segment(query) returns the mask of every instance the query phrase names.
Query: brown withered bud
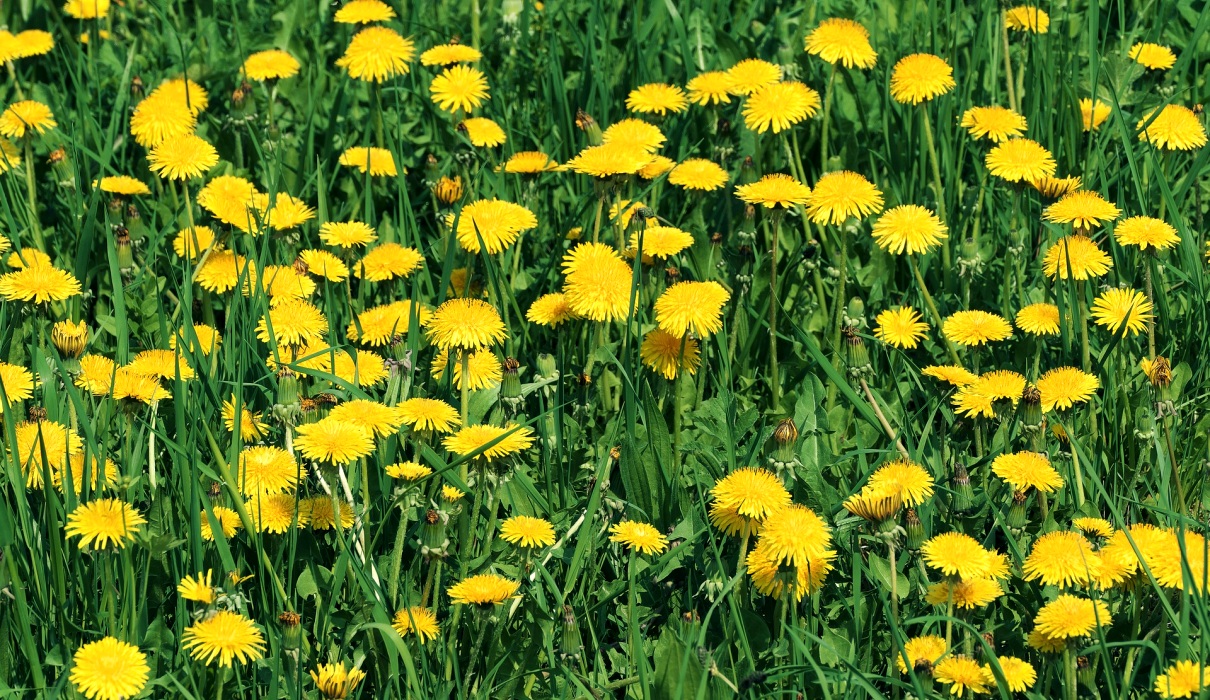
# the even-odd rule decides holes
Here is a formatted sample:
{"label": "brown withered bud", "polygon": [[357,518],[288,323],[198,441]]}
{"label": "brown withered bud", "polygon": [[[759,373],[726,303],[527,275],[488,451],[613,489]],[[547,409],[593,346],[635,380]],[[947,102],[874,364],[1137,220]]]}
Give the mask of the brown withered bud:
{"label": "brown withered bud", "polygon": [[719,232],[712,233],[710,238],[711,244],[717,246],[721,245],[724,239],[723,234]]}
{"label": "brown withered bud", "polygon": [[519,369],[520,365],[519,361],[513,357],[506,357],[502,365],[503,372],[507,374],[516,374]]}
{"label": "brown withered bud", "polygon": [[295,260],[293,264],[293,270],[300,276],[309,274],[309,267],[305,261],[300,257]]}
{"label": "brown withered bud", "polygon": [[52,151],[49,155],[47,161],[50,164],[54,164],[63,161],[67,155],[66,148],[61,147]]}
{"label": "brown withered bud", "polygon": [[425,523],[431,525],[435,525],[439,521],[440,517],[439,513],[434,509],[430,509],[426,511],[424,518]]}
{"label": "brown withered bud", "polygon": [[30,406],[27,411],[29,421],[35,423],[39,423],[46,420],[48,415],[46,409],[41,406]]}

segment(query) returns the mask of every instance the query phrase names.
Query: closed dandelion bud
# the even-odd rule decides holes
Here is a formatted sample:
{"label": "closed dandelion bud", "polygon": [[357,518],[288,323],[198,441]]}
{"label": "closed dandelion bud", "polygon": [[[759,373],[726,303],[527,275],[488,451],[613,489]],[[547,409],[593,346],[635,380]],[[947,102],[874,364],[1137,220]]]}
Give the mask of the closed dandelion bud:
{"label": "closed dandelion bud", "polygon": [[865,321],[864,302],[859,298],[853,297],[850,301],[845,310],[846,322],[853,327],[858,328],[865,326]]}
{"label": "closed dandelion bud", "polygon": [[219,482],[212,482],[207,489],[207,497],[213,506],[218,505],[224,504],[222,486]]}
{"label": "closed dandelion bud", "polygon": [[1077,680],[1082,684],[1094,690],[1096,689],[1095,678],[1095,669],[1088,656],[1078,656],[1076,660],[1077,676]]}
{"label": "closed dandelion bud", "polygon": [[915,509],[908,508],[905,512],[904,520],[906,533],[905,544],[908,549],[913,550],[919,550],[926,539],[924,527]]}
{"label": "closed dandelion bud", "polygon": [[796,446],[799,436],[799,432],[793,420],[786,418],[779,422],[772,435],[774,446],[774,461],[785,464],[794,463],[796,455]]}
{"label": "closed dandelion bud", "polygon": [[711,245],[716,247],[721,246],[724,238],[722,232],[715,232],[711,234],[710,241]]}
{"label": "closed dandelion bud", "polygon": [[325,392],[321,392],[312,397],[316,404],[318,416],[321,418],[327,417],[333,407],[340,403],[339,399],[333,394]]}
{"label": "closed dandelion bud", "polygon": [[61,187],[68,189],[75,189],[76,185],[74,169],[66,149],[61,147],[51,152],[48,158],[50,164],[56,181]]}
{"label": "closed dandelion bud", "polygon": [[507,400],[519,400],[521,393],[521,385],[518,371],[520,366],[519,361],[512,357],[507,357],[502,364],[502,380],[500,392],[500,398]]}
{"label": "closed dandelion bud", "polygon": [[131,79],[130,90],[132,99],[132,103],[142,99],[144,95],[144,83],[140,76],[136,75]]}
{"label": "closed dandelion bud", "polygon": [[28,420],[32,423],[40,423],[46,420],[48,416],[46,409],[44,407],[35,405],[29,407],[27,411]]}
{"label": "closed dandelion bud", "polygon": [[276,403],[281,406],[287,407],[299,404],[301,387],[298,375],[293,371],[287,367],[282,366],[277,373],[277,394]]}
{"label": "closed dandelion bud", "polygon": [[846,353],[848,371],[851,376],[858,378],[873,372],[864,341],[852,327],[846,325],[842,331]]}
{"label": "closed dandelion bud", "polygon": [[1027,495],[1022,491],[1016,490],[1012,495],[1012,503],[1007,518],[1007,525],[1011,528],[1018,530],[1023,529],[1028,522],[1027,503]]}
{"label": "closed dandelion bud", "polygon": [[122,225],[115,228],[115,242],[117,258],[119,268],[122,273],[129,273],[134,267],[133,252],[130,235],[128,229]]}
{"label": "closed dandelion bud", "polygon": [[740,175],[737,184],[750,184],[758,179],[753,158],[747,155],[742,162]]}
{"label": "closed dandelion bud", "polygon": [[665,268],[666,281],[669,286],[675,283],[680,277],[680,270],[675,266],[670,265]]}
{"label": "closed dandelion bud", "polygon": [[424,167],[426,180],[434,183],[439,177],[439,162],[435,156],[430,154],[425,157],[425,163]]}
{"label": "closed dandelion bud", "polygon": [[448,555],[449,540],[447,534],[448,515],[435,509],[427,509],[421,527],[421,554],[428,559],[443,558]]}
{"label": "closed dandelion bud", "polygon": [[566,604],[563,608],[560,654],[564,659],[579,659],[582,653],[582,640],[573,608]]}
{"label": "closed dandelion bud", "polygon": [[538,374],[545,378],[557,377],[557,366],[555,357],[547,353],[543,353],[537,356],[536,366]]}
{"label": "closed dandelion bud", "polygon": [[118,197],[113,197],[106,202],[106,206],[111,216],[115,218],[120,217],[122,214],[124,206],[124,202],[122,198]]}
{"label": "closed dandelion bud", "polygon": [[309,424],[319,420],[318,409],[318,403],[313,399],[304,397],[300,399],[299,403],[298,418],[298,424]]}
{"label": "closed dandelion bud", "polygon": [[233,91],[231,97],[232,107],[238,111],[242,111],[248,103],[248,98],[251,91],[251,85],[246,82],[240,82]]}
{"label": "closed dandelion bud", "polygon": [[953,489],[952,507],[954,511],[960,512],[964,512],[970,509],[973,505],[974,494],[968,471],[963,465],[959,464],[955,466],[952,483]]}
{"label": "closed dandelion bud", "polygon": [[603,140],[603,135],[599,125],[592,116],[580,109],[577,109],[575,120],[576,127],[585,132],[590,146],[600,146]]}
{"label": "closed dandelion bud", "polygon": [[54,324],[51,333],[52,342],[62,357],[66,359],[76,359],[82,354],[86,346],[89,335],[87,325],[82,321],[75,323],[69,320],[63,320]]}
{"label": "closed dandelion bud", "polygon": [[1171,385],[1172,379],[1171,368],[1169,360],[1162,356],[1157,356],[1150,365],[1146,372],[1148,378],[1153,387],[1159,390],[1167,389]]}
{"label": "closed dandelion bud", "polygon": [[282,636],[283,644],[286,650],[296,650],[300,647],[302,631],[301,624],[301,617],[298,613],[291,611],[286,611],[279,614],[278,621],[282,631]]}
{"label": "closed dandelion bud", "polygon": [[137,208],[132,204],[128,204],[125,209],[125,224],[129,232],[130,238],[134,243],[139,244],[147,238],[147,229]]}
{"label": "closed dandelion bud", "polygon": [[444,204],[450,205],[460,200],[463,194],[463,188],[460,176],[449,177],[443,176],[437,180],[433,187],[433,191],[437,199]]}
{"label": "closed dandelion bud", "polygon": [[1041,431],[1044,426],[1044,419],[1041,404],[1041,393],[1035,385],[1027,384],[1022,393],[1018,411],[1022,429],[1027,433],[1032,435]]}

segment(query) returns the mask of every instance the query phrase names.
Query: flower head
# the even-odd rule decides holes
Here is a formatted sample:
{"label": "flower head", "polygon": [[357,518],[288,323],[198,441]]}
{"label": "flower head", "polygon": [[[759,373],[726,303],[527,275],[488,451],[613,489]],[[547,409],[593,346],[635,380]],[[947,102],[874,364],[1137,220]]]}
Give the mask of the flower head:
{"label": "flower head", "polygon": [[211,144],[191,133],[170,137],[153,146],[148,157],[151,169],[162,177],[175,180],[186,180],[199,177],[218,164],[218,153]]}
{"label": "flower head", "polygon": [[356,321],[349,324],[346,329],[346,337],[363,344],[376,347],[386,345],[402,337],[410,331],[413,314],[420,326],[426,325],[432,317],[432,312],[425,307],[410,301],[399,301],[373,307],[358,314]]}
{"label": "flower head", "polygon": [[1153,43],[1142,42],[1134,44],[1129,51],[1129,56],[1137,63],[1151,70],[1166,70],[1172,67],[1176,61],[1176,55],[1169,47]]}
{"label": "flower head", "polygon": [[[139,695],[147,683],[150,671],[145,654],[135,645],[108,636],[83,645],[73,654],[70,680],[73,686],[89,700],[121,700]],[[84,4],[95,0],[75,0]]]}
{"label": "flower head", "polygon": [[967,690],[972,694],[988,694],[994,683],[994,678],[988,675],[982,666],[972,658],[962,655],[953,655],[945,658],[936,665],[933,672],[933,676],[938,682],[950,686],[949,693],[956,697],[963,697]]}
{"label": "flower head", "polygon": [[656,301],[654,305],[656,321],[661,329],[677,337],[683,337],[688,331],[699,337],[711,335],[722,328],[722,308],[730,297],[729,292],[715,281],[707,282],[679,282],[667,288]]}
{"label": "flower head", "polygon": [[456,43],[451,43],[434,46],[423,52],[420,57],[421,64],[427,66],[442,66],[460,63],[471,63],[479,61],[482,57],[482,53],[473,47]]}
{"label": "flower head", "polygon": [[1088,98],[1082,98],[1079,102],[1083,127],[1084,132],[1096,131],[1106,120],[1112,112],[1112,107],[1099,99],[1095,100]]}
{"label": "flower head", "polygon": [[949,92],[955,85],[952,67],[943,59],[935,55],[923,53],[918,53],[904,57],[894,65],[890,82],[890,90],[892,98],[902,104],[919,104]]}
{"label": "flower head", "polygon": [[1023,565],[1024,579],[1028,581],[1038,580],[1044,585],[1066,588],[1089,585],[1097,581],[1100,575],[1101,559],[1096,555],[1087,539],[1075,532],[1056,531],[1044,534],[1035,541]]}
{"label": "flower head", "polygon": [[816,114],[821,104],[820,96],[816,91],[797,81],[788,81],[769,84],[758,88],[747,97],[743,110],[743,116],[747,127],[760,134],[770,130],[775,134],[789,129],[796,124]]}
{"label": "flower head", "polygon": [[368,171],[371,176],[377,177],[382,176],[393,177],[397,176],[398,172],[391,152],[387,149],[374,147],[355,147],[348,147],[342,154],[339,160],[341,165],[357,168],[360,173],[364,174]]}
{"label": "flower head", "polygon": [[944,580],[929,586],[926,594],[926,601],[935,606],[948,606],[951,602],[956,608],[968,610],[985,607],[1004,595],[1004,590],[998,581],[993,578],[960,579],[951,581]]}
{"label": "flower head", "polygon": [[[499,385],[503,377],[503,366],[494,352],[486,347],[469,353],[465,378],[460,357],[456,355],[452,367],[453,386],[460,390],[464,385],[470,390],[490,389]],[[449,352],[441,349],[431,363],[431,377],[444,381],[449,364]]]}
{"label": "flower head", "polygon": [[992,148],[985,157],[985,164],[991,174],[1010,182],[1033,182],[1045,177],[1053,176],[1057,168],[1057,163],[1049,151],[1035,141],[1024,138],[1012,138]]}
{"label": "flower head", "polygon": [[983,548],[978,542],[968,535],[955,532],[949,532],[935,536],[924,543],[921,550],[925,563],[948,576],[955,576],[964,580],[969,580],[988,577],[992,571],[994,554]]}
{"label": "flower head", "polygon": [[1107,605],[1099,599],[1095,601],[1067,594],[1063,594],[1039,610],[1034,620],[1036,630],[1053,639],[1065,639],[1086,636],[1099,626],[1106,627],[1111,623],[1111,618]]}
{"label": "flower head", "polygon": [[21,301],[41,304],[51,301],[61,301],[79,295],[81,291],[79,282],[72,273],[46,265],[31,265],[10,273],[0,276],[0,297],[9,301]]}
{"label": "flower head", "polygon": [[[933,212],[921,206],[911,204],[897,206],[886,211],[874,224],[871,232],[879,247],[894,254],[914,254],[927,252],[948,237],[946,226]],[[816,192],[820,191],[817,185]]]}
{"label": "flower head", "polygon": [[374,448],[372,433],[363,427],[330,416],[316,422],[298,426],[295,447],[305,458],[337,465],[346,464],[371,453]]}
{"label": "flower head", "polygon": [[444,350],[459,349],[475,349],[496,344],[507,338],[507,330],[496,309],[488,303],[481,300],[468,298],[454,298],[446,301],[433,312],[426,329],[426,335],[437,347]]}
{"label": "flower head", "polygon": [[410,70],[410,62],[415,56],[414,44],[391,29],[384,27],[372,26],[361,30],[352,39],[344,54],[336,61],[336,65],[345,69],[352,78],[372,82],[380,82],[399,75],[407,74]]}
{"label": "flower head", "polygon": [[564,281],[563,292],[570,309],[576,314],[592,321],[605,322],[626,317],[629,311],[632,277],[632,269],[612,247],[601,243],[587,242],[579,244],[565,255],[563,261]]}
{"label": "flower head", "polygon": [[931,635],[909,638],[904,645],[903,652],[897,655],[896,662],[900,672],[906,674],[909,668],[914,668],[927,663],[930,668],[937,663],[948,651],[945,641],[942,637]]}
{"label": "flower head", "polygon": [[500,526],[500,538],[519,547],[534,549],[552,545],[555,541],[555,535],[553,527],[549,521],[531,516],[514,516],[503,521]]}
{"label": "flower head", "polygon": [[1022,308],[1016,315],[1014,319],[1015,325],[1021,330],[1032,335],[1042,336],[1047,335],[1053,336],[1060,334],[1060,314],[1057,305],[1046,303],[1035,303]]}
{"label": "flower head", "polygon": [[688,81],[686,88],[688,99],[692,103],[705,106],[713,104],[728,104],[730,100],[729,87],[731,83],[731,79],[725,71],[711,71],[709,72],[701,73]]}
{"label": "flower head", "polygon": [[1085,190],[1067,194],[1044,210],[1043,215],[1046,220],[1056,223],[1071,223],[1075,229],[1090,230],[1105,222],[1115,220],[1120,214],[1120,210],[1097,193]]}
{"label": "flower head", "polygon": [[1159,219],[1143,216],[1134,216],[1119,222],[1114,229],[1114,237],[1120,245],[1126,246],[1131,245],[1136,246],[1141,250],[1145,250],[1150,247],[1156,250],[1166,250],[1180,243],[1180,237],[1176,229],[1169,224]]}
{"label": "flower head", "polygon": [[459,413],[454,407],[445,402],[436,399],[419,397],[406,400],[396,407],[404,424],[416,431],[432,431],[444,433],[452,432],[459,420]]}
{"label": "flower head", "polygon": [[882,493],[891,493],[898,497],[906,506],[913,507],[921,504],[933,495],[934,480],[931,474],[920,465],[907,459],[895,459],[881,466],[872,474],[867,482],[867,487]]}
{"label": "flower head", "polygon": [[1043,271],[1050,278],[1068,279],[1069,275],[1078,281],[1103,276],[1112,266],[1112,259],[1105,253],[1088,237],[1080,235],[1070,235],[1062,238],[1048,249],[1043,259]]}
{"label": "flower head", "polygon": [[744,59],[735,64],[726,72],[729,79],[728,91],[733,95],[745,96],[766,85],[780,81],[782,77],[782,72],[780,67],[772,63],[759,59]]}
{"label": "flower head", "polygon": [[615,123],[606,129],[602,135],[602,142],[619,147],[636,149],[651,152],[657,151],[666,142],[666,137],[656,125],[638,119],[630,118]]}
{"label": "flower head", "polygon": [[64,530],[67,537],[80,537],[78,545],[82,549],[89,547],[102,550],[111,547],[124,548],[127,542],[132,540],[146,521],[132,506],[118,499],[106,498],[82,504],[69,514]]}
{"label": "flower head", "polygon": [[634,521],[624,520],[610,527],[610,541],[621,544],[630,550],[646,555],[659,554],[667,549],[668,539],[650,524]]}
{"label": "flower head", "polygon": [[985,138],[996,143],[1004,142],[1010,138],[1023,136],[1027,126],[1025,117],[1010,109],[998,106],[972,107],[965,111],[961,119],[961,126],[967,129],[971,136],[977,139]]}
{"label": "flower head", "polygon": [[495,459],[517,454],[529,448],[534,442],[533,432],[530,428],[513,424],[505,426],[496,426],[484,424],[479,424],[465,427],[443,439],[443,444],[446,449],[460,457],[475,457],[489,462]]}
{"label": "flower head", "polygon": [[876,186],[861,175],[850,171],[834,171],[823,175],[808,196],[805,210],[814,223],[840,225],[850,218],[863,219],[868,216],[882,211],[883,205],[882,193]]}
{"label": "flower head", "polygon": [[392,626],[402,637],[413,633],[418,637],[422,644],[429,640],[436,639],[440,632],[440,628],[435,613],[430,609],[416,606],[398,611],[393,618]]}
{"label": "flower head", "polygon": [[1115,334],[1119,332],[1124,325],[1129,333],[1136,334],[1145,329],[1147,324],[1153,320],[1151,313],[1153,306],[1142,293],[1132,289],[1112,288],[1103,293],[1094,300],[1091,309],[1094,322],[1098,325],[1105,327]]}
{"label": "flower head", "polygon": [[207,570],[204,574],[200,572],[196,576],[186,575],[177,586],[177,590],[182,599],[209,605],[216,599],[216,591],[213,585],[213,571]]}
{"label": "flower head", "polygon": [[669,173],[668,182],[688,190],[705,191],[712,191],[725,186],[729,179],[727,171],[712,161],[699,158],[690,158],[676,165]]}
{"label": "flower head", "polygon": [[1005,340],[1011,336],[1011,325],[1003,318],[995,314],[979,310],[958,311],[946,318],[941,329],[945,337],[955,343],[966,346],[978,346],[991,342]]}
{"label": "flower head", "polygon": [[832,64],[840,63],[846,68],[870,69],[875,65],[877,54],[870,44],[868,29],[855,21],[843,18],[830,18],[821,22],[815,29],[808,33],[805,39],[805,51]]}
{"label": "flower head", "polygon": [[1099,378],[1074,367],[1060,367],[1046,372],[1037,380],[1036,385],[1041,395],[1042,410],[1046,412],[1070,409],[1075,403],[1084,403],[1093,397],[1100,386]]}
{"label": "flower head", "polygon": [[343,663],[334,664],[319,664],[316,669],[308,672],[319,690],[321,696],[329,700],[344,700],[365,677],[365,673],[358,668],[346,669]]}
{"label": "flower head", "polygon": [[54,128],[57,124],[49,107],[42,103],[34,100],[25,100],[11,104],[0,116],[0,134],[10,138],[17,138],[35,134],[41,134],[50,129]]}
{"label": "flower head", "polygon": [[635,231],[631,235],[627,252],[628,257],[636,255],[641,241],[644,262],[648,262],[651,258],[666,259],[691,247],[694,242],[692,234],[670,226],[650,226],[642,231]]}
{"label": "flower head", "polygon": [[220,667],[230,667],[234,661],[244,664],[263,658],[265,646],[263,635],[252,621],[235,612],[221,610],[198,621],[186,628],[181,638],[181,647],[189,652],[192,657],[209,665],[217,659]]}
{"label": "flower head", "polygon": [[298,60],[285,51],[275,49],[252,53],[243,64],[242,71],[250,80],[263,81],[283,79],[292,77],[299,72],[300,64]]}
{"label": "flower head", "polygon": [[111,4],[110,0],[67,0],[63,6],[63,11],[70,16],[76,19],[82,20],[91,19],[101,19],[107,16]]}
{"label": "flower head", "polygon": [[1050,20],[1046,12],[1034,6],[1023,5],[1004,10],[1004,21],[1007,28],[1011,30],[1040,34],[1047,34]]}
{"label": "flower head", "polygon": [[485,607],[502,603],[506,600],[515,597],[520,586],[519,582],[493,574],[480,574],[463,580],[450,587],[447,592],[452,602],[458,604],[468,604]]}
{"label": "flower head", "polygon": [[790,504],[790,495],[776,475],[763,469],[752,467],[745,467],[736,470],[715,483],[711,490],[712,501],[711,516],[713,521],[716,510],[729,512],[751,523],[758,525]]}
{"label": "flower head", "polygon": [[554,328],[567,321],[577,318],[577,314],[571,308],[564,293],[550,293],[540,297],[533,302],[526,313],[526,318],[531,322]]}
{"label": "flower head", "polygon": [[478,253],[484,248],[488,254],[496,254],[511,246],[522,232],[535,228],[538,224],[537,217],[528,209],[520,205],[497,199],[475,201],[463,207],[456,230],[460,246],[465,250],[472,253]]}
{"label": "flower head", "polygon": [[125,196],[143,195],[147,195],[151,194],[150,190],[145,183],[135,178],[124,175],[102,177],[97,185],[101,191]]}
{"label": "flower head", "polygon": [[891,346],[903,349],[914,349],[926,335],[929,328],[928,324],[922,322],[920,314],[913,308],[909,306],[885,310],[879,313],[876,319],[877,326],[874,331],[874,336]]}
{"label": "flower head", "polygon": [[511,173],[532,175],[559,169],[559,165],[555,160],[546,154],[538,151],[526,151],[513,154],[504,164],[504,172]]}
{"label": "flower head", "polygon": [[952,385],[960,387],[974,383],[978,379],[977,375],[962,367],[949,365],[942,365],[940,366],[928,366],[921,370],[921,374],[925,376],[929,376]]}
{"label": "flower head", "polygon": [[485,76],[478,68],[462,65],[453,65],[432,79],[429,89],[432,101],[443,111],[454,113],[460,111],[469,113],[489,98],[489,87]]}
{"label": "flower head", "polygon": [[644,336],[640,349],[640,357],[644,364],[670,381],[676,378],[682,370],[693,376],[700,365],[700,352],[699,343],[693,338],[686,336],[679,337],[659,328],[655,328]]}
{"label": "flower head", "polygon": [[1167,700],[1200,697],[1201,691],[1210,685],[1210,667],[1190,660],[1181,660],[1167,667],[1163,673],[1157,675],[1154,686],[1154,691],[1162,698]]}
{"label": "flower head", "polygon": [[810,188],[786,174],[777,173],[763,176],[760,180],[753,183],[737,186],[735,192],[737,197],[748,204],[760,205],[770,209],[777,207],[787,209],[796,204],[806,204],[811,194]]}
{"label": "flower head", "polygon": [[636,174],[653,159],[653,155],[645,149],[615,143],[588,147],[566,163],[565,167],[576,173],[587,174],[597,178],[604,178]]}
{"label": "flower head", "polygon": [[266,315],[258,323],[256,329],[258,339],[268,344],[286,347],[300,347],[322,339],[328,328],[327,320],[322,312],[315,306],[306,300],[289,298],[271,307]]}
{"label": "flower head", "polygon": [[381,0],[351,0],[342,5],[337,11],[333,18],[335,22],[349,24],[365,24],[388,21],[396,16],[394,10],[387,4]]}
{"label": "flower head", "polygon": [[992,464],[992,472],[1019,492],[1027,492],[1030,488],[1045,493],[1051,493],[1063,486],[1064,480],[1051,465],[1045,454],[1026,451],[1022,452],[1002,454],[996,457]]}
{"label": "flower head", "polygon": [[1148,142],[1160,149],[1169,150],[1194,150],[1207,144],[1207,134],[1199,117],[1191,110],[1181,105],[1169,104],[1162,109],[1157,116],[1153,111],[1146,114],[1136,125],[1140,129],[1139,140]]}
{"label": "flower head", "polygon": [[685,110],[689,101],[685,93],[680,87],[661,83],[652,83],[637,87],[630,92],[626,100],[626,108],[633,112],[664,115],[668,113],[677,113]]}

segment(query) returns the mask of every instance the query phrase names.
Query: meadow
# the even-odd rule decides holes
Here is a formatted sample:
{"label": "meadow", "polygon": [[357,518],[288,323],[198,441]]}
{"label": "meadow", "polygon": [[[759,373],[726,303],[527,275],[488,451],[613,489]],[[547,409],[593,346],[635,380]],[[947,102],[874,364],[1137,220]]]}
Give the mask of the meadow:
{"label": "meadow", "polygon": [[1207,218],[1210,160],[1202,105],[1210,88],[1210,12],[1189,0],[1057,0],[1036,6],[953,0],[738,0],[346,0],[18,0],[0,5],[0,440],[0,698],[542,698],[585,699],[826,698],[1204,698],[1210,695],[1210,608]]}

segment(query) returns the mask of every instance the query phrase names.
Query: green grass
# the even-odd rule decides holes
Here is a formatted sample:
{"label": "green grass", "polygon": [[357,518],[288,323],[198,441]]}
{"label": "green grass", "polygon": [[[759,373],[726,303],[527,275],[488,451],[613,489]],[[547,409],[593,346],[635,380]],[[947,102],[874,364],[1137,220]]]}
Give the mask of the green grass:
{"label": "green grass", "polygon": [[[1156,392],[1138,369],[1148,337],[1090,326],[1085,350],[1078,313],[1108,286],[1144,289],[1143,255],[1114,241],[1110,225],[1092,235],[1114,264],[1106,276],[1084,285],[1050,281],[1040,269],[1043,252],[1069,230],[1042,220],[1042,197],[984,174],[986,148],[957,125],[968,106],[1007,104],[1000,4],[879,0],[816,3],[562,0],[426,4],[389,0],[399,17],[387,23],[424,49],[456,37],[469,45],[478,30],[492,98],[478,112],[505,128],[505,146],[475,149],[428,97],[434,69],[420,65],[374,90],[334,66],[355,29],[332,21],[335,3],[128,0],[99,22],[75,21],[54,4],[22,1],[0,8],[9,30],[46,29],[56,37],[52,53],[13,62],[2,100],[37,99],[52,108],[59,127],[31,141],[37,210],[30,212],[26,164],[0,176],[0,230],[16,248],[37,247],[36,227],[55,265],[80,279],[83,295],[47,305],[0,301],[0,356],[37,376],[31,398],[2,402],[7,455],[0,473],[0,697],[77,697],[68,677],[77,648],[108,635],[139,645],[152,669],[144,697],[316,697],[309,671],[328,661],[358,666],[368,675],[349,697],[752,698],[948,697],[948,686],[892,667],[906,638],[953,629],[955,653],[1020,656],[1038,671],[1029,698],[1074,697],[1064,655],[1043,655],[1024,643],[1037,611],[1059,592],[1021,578],[1021,565],[1037,537],[1084,515],[1205,533],[1209,332],[1204,256],[1210,149],[1163,153],[1138,139],[1136,124],[1156,105],[1200,105],[1206,99],[1209,14],[1186,2],[1049,2],[1050,33],[1010,36],[1014,88],[1031,137],[1052,151],[1061,175],[1076,175],[1128,215],[1162,216],[1180,232],[1179,246],[1153,257],[1157,352],[1172,361],[1172,387]],[[260,273],[320,245],[319,222],[366,220],[383,240],[420,249],[426,264],[407,280],[316,284],[331,344],[352,353],[371,349],[398,361],[388,379],[369,388],[301,367],[303,394],[394,403],[420,395],[463,404],[451,377],[429,373],[435,351],[415,322],[397,348],[358,348],[344,331],[365,308],[406,298],[437,307],[465,267],[508,324],[509,337],[492,351],[521,363],[519,401],[488,388],[465,396],[468,423],[526,424],[538,439],[487,482],[479,466],[403,430],[344,472],[368,550],[363,558],[355,529],[256,533],[234,477],[241,449],[257,440],[225,430],[219,412],[231,396],[271,424],[264,444],[287,446],[280,382],[265,360],[282,354],[255,334],[271,303],[263,292],[213,294],[190,282],[194,269],[171,250],[202,182],[174,185],[149,173],[146,152],[129,137],[129,112],[149,89],[185,73],[210,93],[196,132],[217,147],[222,161],[206,177],[232,173],[315,206],[318,216],[291,233],[249,237],[193,208],[196,223],[211,226]],[[836,71],[825,154],[820,114],[781,136],[748,131],[738,101],[659,119],[668,158],[712,158],[732,175],[727,189],[696,196],[659,179],[626,179],[603,204],[637,199],[696,238],[693,247],[634,276],[634,316],[608,325],[574,320],[553,330],[525,320],[535,298],[562,289],[561,262],[574,227],[590,238],[600,201],[590,177],[560,171],[526,179],[497,170],[512,152],[540,149],[562,164],[589,144],[575,119],[581,109],[605,127],[626,117],[626,93],[645,82],[684,83],[699,73],[762,57],[824,95],[830,66],[802,51],[805,32],[829,16],[853,17],[869,29],[879,60],[873,69]],[[767,173],[794,173],[813,186],[824,170],[852,169],[879,186],[888,207],[912,202],[945,212],[949,265],[938,249],[917,259],[941,315],[977,308],[1011,317],[1027,302],[1051,301],[1071,320],[1043,343],[1023,333],[961,358],[967,367],[1022,372],[1085,364],[1102,385],[1090,403],[1048,417],[1071,441],[1047,432],[1033,443],[1008,405],[992,420],[956,416],[946,387],[918,370],[950,359],[907,261],[875,247],[867,221],[817,227],[794,208],[780,221],[778,261],[778,377],[769,374],[770,220],[762,211],[750,219],[732,189]],[[821,590],[790,606],[760,594],[738,565],[741,544],[709,524],[710,488],[736,467],[774,465],[794,497],[829,523],[837,559]],[[1206,663],[1207,600],[1192,587],[1163,587],[1145,570],[1127,586],[1080,592],[1106,601],[1114,621],[1069,646],[1086,664],[1080,696],[1151,698],[1156,677],[1178,659]],[[936,495],[917,510],[927,536],[958,530],[1011,557],[1013,573],[995,603],[951,616],[923,596],[940,578],[898,534],[893,574],[886,539],[842,508],[879,465],[900,455],[878,416],[936,481]],[[119,551],[83,551],[62,529],[71,512],[100,493],[28,489],[15,452],[17,427],[34,407],[79,432],[85,453],[114,460],[121,477],[109,490],[148,519],[135,541]],[[89,324],[89,350],[123,364],[195,323],[213,324],[224,340],[212,356],[182,353],[197,378],[164,380],[172,400],[132,406],[76,388],[49,327],[65,317]],[[640,363],[639,342],[655,325],[652,302],[673,279],[718,281],[731,292],[720,333],[700,339],[701,369],[672,383]],[[256,621],[266,640],[264,659],[225,671],[190,658],[180,639],[201,608],[175,593],[180,578],[209,569],[223,582],[224,603]],[[523,203],[540,225],[499,256],[469,256],[450,238],[440,218],[477,198]],[[1046,452],[1067,483],[1021,527],[1010,527],[1011,490],[989,470],[995,455],[1033,447]],[[936,52],[953,66],[956,88],[919,109],[894,103],[887,91],[894,62],[913,52]],[[489,571],[523,581],[518,599],[485,611],[453,606],[445,591],[463,575]],[[244,56],[276,46],[300,60],[302,73],[233,103]],[[894,350],[872,337],[877,313],[911,303],[933,327],[919,349]],[[499,521],[518,514],[551,521],[559,543],[528,560],[497,536]],[[635,557],[609,540],[608,527],[625,518],[653,523],[674,543],[665,554]],[[393,152],[400,176],[368,178],[337,162],[351,145],[382,145]],[[425,645],[390,628],[395,611],[421,603],[426,590],[442,632]],[[89,183],[111,173],[138,176],[154,194],[126,199],[138,221]],[[859,382],[838,342],[838,310],[864,341],[874,370]],[[1126,56],[1137,40],[1171,45],[1179,58],[1170,71],[1146,73]],[[327,493],[346,501],[338,473],[300,460],[300,497]],[[205,543],[199,529],[219,505],[243,511],[239,533]],[[1094,93],[1113,108],[1100,130],[1083,132],[1078,101]],[[383,468],[411,458],[435,472],[409,491]],[[466,192],[457,206],[439,204],[430,187],[439,176],[459,176]],[[968,510],[954,507],[957,467],[969,471],[974,497]],[[780,454],[771,434],[784,417],[794,420],[798,438]],[[130,229],[134,266],[124,270],[114,227]],[[920,110],[932,126],[941,191],[937,192]],[[421,523],[430,507],[450,518],[443,534]],[[301,614],[300,636],[287,638],[279,614]],[[468,492],[457,506],[440,499],[442,484]],[[1201,549],[1185,554],[1191,581],[1203,568]],[[622,230],[605,220],[600,240],[613,243]],[[449,536],[446,558],[421,554]]]}

